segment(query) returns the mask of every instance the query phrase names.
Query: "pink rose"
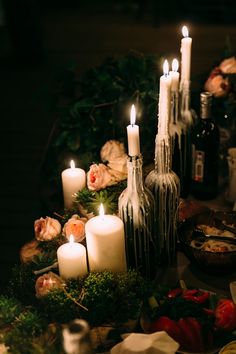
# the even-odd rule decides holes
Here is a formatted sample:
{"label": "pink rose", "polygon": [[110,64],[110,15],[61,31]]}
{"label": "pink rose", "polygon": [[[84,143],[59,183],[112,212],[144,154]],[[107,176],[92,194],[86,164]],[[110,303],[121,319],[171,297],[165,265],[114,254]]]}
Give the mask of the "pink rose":
{"label": "pink rose", "polygon": [[230,88],[228,79],[219,74],[215,75],[210,75],[210,76],[205,83],[204,88],[205,86],[205,90],[211,93],[216,97],[222,97],[226,96],[229,91]]}
{"label": "pink rose", "polygon": [[76,214],[75,214],[66,222],[63,228],[63,235],[65,235],[69,240],[70,235],[73,235],[76,242],[81,242],[85,237],[85,224],[87,220],[86,218],[81,218]]}
{"label": "pink rose", "polygon": [[54,273],[53,272],[49,272],[37,278],[35,285],[36,297],[39,298],[40,298],[47,295],[51,290],[56,289],[63,288],[64,284],[63,280],[57,275]]}
{"label": "pink rose", "polygon": [[110,173],[109,174],[109,169],[106,165],[102,164],[94,164],[90,166],[90,170],[87,174],[87,183],[88,189],[95,191],[106,188],[106,187],[111,185],[115,183]]}
{"label": "pink rose", "polygon": [[235,57],[231,57],[222,61],[219,67],[222,72],[222,73],[227,74],[235,74],[236,72],[236,59]]}
{"label": "pink rose", "polygon": [[35,236],[38,241],[47,241],[51,240],[59,235],[61,231],[61,225],[58,220],[49,217],[43,218],[41,217],[40,219],[36,220],[35,220],[34,224]]}

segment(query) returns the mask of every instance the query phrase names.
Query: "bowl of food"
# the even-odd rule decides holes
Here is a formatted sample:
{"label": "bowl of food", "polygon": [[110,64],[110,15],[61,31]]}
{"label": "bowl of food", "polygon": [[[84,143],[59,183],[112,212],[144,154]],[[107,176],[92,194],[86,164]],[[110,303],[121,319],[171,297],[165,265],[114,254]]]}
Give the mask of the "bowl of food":
{"label": "bowl of food", "polygon": [[192,262],[206,271],[212,273],[229,273],[234,271],[236,264],[236,212],[229,212],[213,211],[209,209],[209,210],[194,215],[182,221],[178,228],[178,236],[181,247],[186,255],[190,260]]}

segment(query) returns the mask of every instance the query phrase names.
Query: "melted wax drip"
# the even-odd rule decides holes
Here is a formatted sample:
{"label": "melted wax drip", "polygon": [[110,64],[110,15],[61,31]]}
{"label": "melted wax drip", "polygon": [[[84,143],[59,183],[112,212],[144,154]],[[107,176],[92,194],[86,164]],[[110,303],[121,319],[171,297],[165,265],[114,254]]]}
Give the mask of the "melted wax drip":
{"label": "melted wax drip", "polygon": [[179,201],[179,178],[170,168],[171,162],[170,139],[168,135],[163,136],[157,135],[156,140],[155,163],[155,169],[147,176],[145,184],[151,191],[153,193],[156,205],[156,214],[157,232],[156,236],[157,240],[158,256],[158,264],[173,264],[176,258],[177,230],[176,231],[177,212]]}
{"label": "melted wax drip", "polygon": [[141,157],[136,158],[131,158],[128,162],[128,184],[126,189],[122,193],[119,198],[119,214],[124,223],[125,229],[126,255],[128,268],[138,269],[145,277],[150,278],[154,277],[156,273],[156,260],[155,247],[156,243],[154,239],[155,234],[154,229],[154,199],[150,192],[144,187],[142,177],[142,161]]}

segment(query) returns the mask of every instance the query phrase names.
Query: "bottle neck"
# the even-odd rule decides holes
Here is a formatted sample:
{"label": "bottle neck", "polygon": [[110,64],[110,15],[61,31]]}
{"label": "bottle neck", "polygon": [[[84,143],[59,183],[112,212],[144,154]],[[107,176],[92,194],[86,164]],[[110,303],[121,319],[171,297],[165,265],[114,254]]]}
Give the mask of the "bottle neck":
{"label": "bottle neck", "polygon": [[127,167],[128,171],[127,182],[127,187],[128,191],[132,192],[136,191],[138,193],[144,189],[143,180],[143,174],[142,170],[143,162],[142,156],[141,154],[137,156],[129,156],[128,158]]}
{"label": "bottle neck", "polygon": [[206,119],[210,119],[211,117],[211,106],[208,104],[201,104],[200,113],[200,118],[204,120]]}
{"label": "bottle neck", "polygon": [[200,118],[203,119],[210,119],[211,117],[211,108],[212,98],[212,94],[208,92],[202,92],[200,96]]}
{"label": "bottle neck", "polygon": [[155,169],[157,173],[161,173],[166,174],[164,173],[169,173],[171,169],[171,154],[170,139],[169,135],[161,136],[158,133],[156,137],[155,152]]}

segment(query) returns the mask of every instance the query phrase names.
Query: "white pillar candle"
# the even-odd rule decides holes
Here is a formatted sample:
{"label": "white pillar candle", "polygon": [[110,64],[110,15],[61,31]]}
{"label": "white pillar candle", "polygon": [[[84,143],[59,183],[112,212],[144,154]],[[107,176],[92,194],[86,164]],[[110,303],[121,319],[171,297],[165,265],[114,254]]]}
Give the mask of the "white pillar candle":
{"label": "white pillar candle", "polygon": [[185,26],[183,26],[182,31],[184,38],[182,38],[181,43],[181,82],[190,81],[191,60],[191,54],[192,38],[189,37],[188,28]]}
{"label": "white pillar candle", "polygon": [[76,168],[73,160],[72,159],[70,164],[70,168],[64,170],[61,175],[62,179],[62,183],[64,200],[64,207],[69,209],[72,205],[74,200],[74,196],[79,190],[83,189],[86,185],[86,174],[84,170],[80,168]]}
{"label": "white pillar candle", "polygon": [[178,70],[179,64],[177,59],[173,59],[172,64],[172,71],[169,72],[169,74],[171,78],[172,82],[171,83],[171,91],[174,92],[178,92],[179,90],[179,75],[180,77]]}
{"label": "white pillar candle", "polygon": [[87,221],[85,226],[88,257],[90,271],[102,271],[106,270],[114,272],[122,272],[127,270],[126,262],[125,247],[124,225],[122,220],[118,217],[114,215],[105,215],[102,211],[102,207],[100,207],[100,215],[94,217]]}
{"label": "white pillar candle", "polygon": [[164,75],[160,77],[159,101],[159,105],[158,124],[158,134],[163,135],[169,134],[168,133],[168,127],[170,114],[171,92],[170,87],[171,89],[171,78],[168,74],[169,69],[169,65],[167,60],[164,61],[163,69]]}
{"label": "white pillar candle", "polygon": [[140,154],[140,150],[139,131],[139,126],[135,124],[136,118],[136,112],[135,107],[136,106],[132,105],[130,115],[130,125],[127,126],[128,144],[128,152],[129,156],[136,156]]}
{"label": "white pillar candle", "polygon": [[69,242],[62,245],[58,248],[57,253],[59,272],[60,276],[65,279],[82,277],[87,274],[88,270],[87,268],[86,251],[85,247],[81,244],[73,241],[73,236],[71,235]]}

